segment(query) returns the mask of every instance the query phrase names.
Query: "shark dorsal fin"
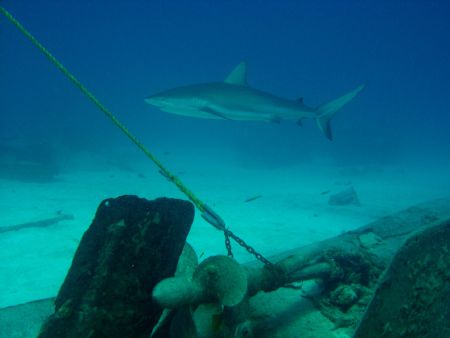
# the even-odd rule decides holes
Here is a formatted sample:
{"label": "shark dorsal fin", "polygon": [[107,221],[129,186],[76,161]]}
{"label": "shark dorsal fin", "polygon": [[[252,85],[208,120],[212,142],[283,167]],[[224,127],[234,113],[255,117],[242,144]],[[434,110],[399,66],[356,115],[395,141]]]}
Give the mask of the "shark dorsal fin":
{"label": "shark dorsal fin", "polygon": [[232,72],[227,77],[224,82],[229,84],[245,86],[247,85],[246,64],[245,62],[241,62],[238,66],[236,66]]}

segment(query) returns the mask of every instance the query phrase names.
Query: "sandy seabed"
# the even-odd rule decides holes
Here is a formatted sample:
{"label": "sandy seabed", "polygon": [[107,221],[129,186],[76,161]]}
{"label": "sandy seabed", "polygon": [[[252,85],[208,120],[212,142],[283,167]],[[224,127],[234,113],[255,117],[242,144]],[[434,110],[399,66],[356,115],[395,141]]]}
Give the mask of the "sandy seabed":
{"label": "sandy seabed", "polygon": [[[218,159],[209,162],[207,166],[191,160],[179,158],[173,163],[174,172],[200,198],[222,216],[228,227],[266,257],[310,243],[337,235],[414,204],[450,195],[450,168],[431,168],[406,166],[384,167],[340,167],[320,165],[294,165],[268,169],[242,167],[232,162]],[[55,296],[65,276],[82,235],[93,219],[97,206],[103,199],[129,194],[151,199],[162,197],[186,198],[146,161],[132,169],[101,165],[94,167],[76,166],[57,177],[53,182],[40,183],[0,180],[1,194],[0,200],[1,226],[7,226],[54,217],[59,213],[72,214],[75,218],[44,228],[32,228],[0,233],[0,308]],[[223,235],[203,220],[198,211],[188,239],[202,259],[215,254],[226,254]],[[329,196],[345,189],[352,185],[357,192],[361,205],[333,206],[328,205]],[[234,243],[233,248],[236,259],[242,263],[255,259]],[[245,201],[260,196],[252,201]]]}

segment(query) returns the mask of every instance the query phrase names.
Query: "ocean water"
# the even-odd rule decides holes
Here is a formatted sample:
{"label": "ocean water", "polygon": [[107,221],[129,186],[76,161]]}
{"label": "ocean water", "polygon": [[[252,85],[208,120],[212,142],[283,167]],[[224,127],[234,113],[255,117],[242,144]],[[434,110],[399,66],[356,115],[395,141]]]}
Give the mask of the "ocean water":
{"label": "ocean water", "polygon": [[[232,228],[264,254],[270,255],[335,235],[410,205],[450,194],[450,43],[450,3],[446,1],[180,1],[42,1],[2,1],[0,5],[9,11],[88,88],[172,171],[205,201],[216,209]],[[150,198],[161,196],[185,198],[160,175],[154,165],[4,17],[0,16],[0,198],[1,227],[49,218],[58,213],[70,213],[75,219],[53,227],[16,231],[0,235],[0,307],[56,295],[77,244],[102,199],[127,194]],[[337,98],[361,84],[366,88],[331,120],[334,141],[327,140],[311,118],[301,127],[290,121],[275,123],[198,119],[167,114],[144,102],[144,98],[159,91],[188,84],[222,81],[240,61],[247,61],[249,86],[289,99],[303,98],[307,105],[316,106]],[[224,253],[223,238],[196,216],[190,239],[199,254]],[[359,195],[361,206],[332,207],[327,202],[330,194],[344,190],[352,185]],[[245,262],[254,258],[238,251],[237,258]],[[37,271],[37,266],[46,266],[45,276]],[[262,196],[251,202],[244,201],[255,196]]]}
{"label": "ocean water", "polygon": [[[450,139],[448,128],[450,122],[448,89],[450,78],[448,60],[450,48],[446,42],[450,27],[448,20],[449,5],[444,1],[374,1],[338,3],[330,0],[308,5],[293,1],[228,1],[223,3],[195,1],[134,1],[130,2],[74,1],[16,1],[3,4],[89,88],[152,150],[184,147],[202,152],[207,149],[219,153],[226,148],[242,158],[254,157],[255,165],[273,165],[296,162],[307,162],[318,157],[327,157],[337,163],[380,164],[406,161],[430,164],[448,162]],[[1,82],[2,107],[0,130],[4,138],[23,137],[35,142],[57,143],[69,146],[72,150],[123,147],[126,142],[117,130],[8,22],[2,17]],[[285,122],[280,125],[197,120],[169,116],[147,105],[142,98],[158,91],[187,84],[222,80],[242,60],[247,61],[249,81],[252,86],[291,99],[303,97],[307,105],[316,106],[341,95],[364,82],[367,88],[332,121],[335,139],[332,143],[324,139],[311,120],[302,129]]]}

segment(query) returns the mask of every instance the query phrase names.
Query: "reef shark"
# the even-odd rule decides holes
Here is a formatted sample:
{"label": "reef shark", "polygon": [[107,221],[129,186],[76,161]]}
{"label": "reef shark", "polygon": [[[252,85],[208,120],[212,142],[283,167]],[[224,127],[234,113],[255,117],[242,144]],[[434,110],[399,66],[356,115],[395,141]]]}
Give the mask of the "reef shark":
{"label": "reef shark", "polygon": [[168,90],[150,96],[144,100],[163,111],[175,114],[201,118],[233,120],[254,120],[278,123],[283,120],[295,120],[301,125],[303,119],[308,118],[315,119],[319,128],[329,140],[332,140],[332,132],[330,124],[330,120],[335,114],[339,110],[356,96],[364,88],[364,84],[337,99],[317,107],[311,107],[304,104],[303,99],[293,100],[285,99],[251,87],[247,83],[246,63],[242,62],[228,75],[224,82],[217,82],[184,86]]}

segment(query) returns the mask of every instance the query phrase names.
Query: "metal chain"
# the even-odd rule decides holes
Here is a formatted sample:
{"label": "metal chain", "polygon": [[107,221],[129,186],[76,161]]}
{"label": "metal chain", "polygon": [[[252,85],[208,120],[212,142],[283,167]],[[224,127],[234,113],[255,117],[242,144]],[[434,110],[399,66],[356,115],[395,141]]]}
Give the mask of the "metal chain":
{"label": "metal chain", "polygon": [[[230,230],[225,228],[224,233],[226,238],[228,238],[228,242],[229,242],[229,238],[231,238],[242,247],[246,249],[248,253],[249,253],[254,256],[254,257],[265,265],[270,268],[274,267],[274,264],[272,263],[261,254],[255,250],[252,246],[248,245],[245,241],[236,235]],[[230,246],[227,250],[231,251],[231,244]]]}
{"label": "metal chain", "polygon": [[225,245],[227,252],[228,257],[229,257],[233,258],[234,256],[232,252],[231,242],[230,240],[230,236],[229,236],[227,231],[224,231],[225,241]]}
{"label": "metal chain", "polygon": [[254,256],[256,259],[260,261],[265,265],[270,268],[275,269],[274,263],[272,263],[261,254],[239,237],[226,227],[224,220],[210,207],[205,204],[203,206],[204,210],[202,216],[205,220],[219,230],[224,231],[225,240],[225,244],[227,251],[229,257],[233,257],[232,249],[231,247],[230,238],[239,244],[239,245],[247,250],[247,252]]}

